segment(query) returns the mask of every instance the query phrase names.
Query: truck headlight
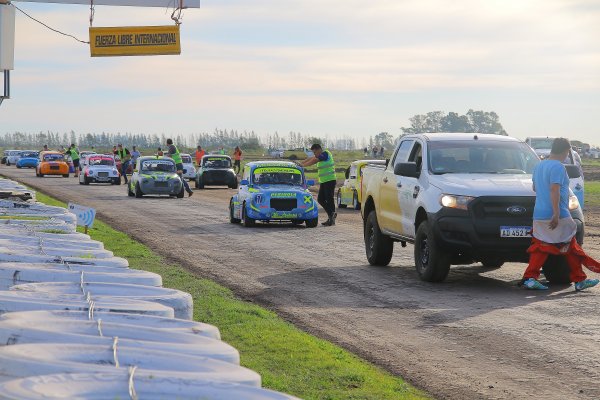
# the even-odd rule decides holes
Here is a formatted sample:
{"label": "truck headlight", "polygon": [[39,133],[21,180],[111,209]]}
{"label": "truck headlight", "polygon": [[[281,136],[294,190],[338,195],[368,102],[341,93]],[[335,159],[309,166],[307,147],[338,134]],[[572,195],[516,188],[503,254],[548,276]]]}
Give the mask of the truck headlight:
{"label": "truck headlight", "polygon": [[569,203],[568,206],[571,211],[578,209],[580,206],[579,200],[578,200],[577,196],[573,195],[570,195],[569,199]]}
{"label": "truck headlight", "polygon": [[445,194],[440,198],[440,204],[444,207],[466,210],[468,209],[468,204],[475,199],[475,197],[467,196],[461,196]]}

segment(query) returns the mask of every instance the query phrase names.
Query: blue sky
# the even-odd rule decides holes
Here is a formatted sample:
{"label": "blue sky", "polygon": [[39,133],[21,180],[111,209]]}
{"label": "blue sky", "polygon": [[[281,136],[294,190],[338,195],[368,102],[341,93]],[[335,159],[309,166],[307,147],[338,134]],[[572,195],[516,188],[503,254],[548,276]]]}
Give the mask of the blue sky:
{"label": "blue sky", "polygon": [[[425,0],[413,1],[391,0],[295,0],[218,1],[202,0],[202,9],[185,10],[182,28],[182,56],[111,58],[90,58],[87,46],[55,34],[17,13],[16,67],[12,74],[12,98],[0,106],[0,131],[74,130],[79,133],[108,131],[183,134],[212,130],[216,127],[264,133],[298,131],[311,135],[335,137],[350,135],[359,139],[385,130],[397,136],[413,114],[437,110],[465,113],[469,108],[496,111],[509,134],[523,138],[529,135],[560,135],[600,144],[600,11],[600,1],[574,0]],[[19,6],[52,26],[87,39],[89,7],[71,5],[47,5],[19,2]],[[97,6],[94,26],[144,25],[170,24],[170,12],[162,9]]]}

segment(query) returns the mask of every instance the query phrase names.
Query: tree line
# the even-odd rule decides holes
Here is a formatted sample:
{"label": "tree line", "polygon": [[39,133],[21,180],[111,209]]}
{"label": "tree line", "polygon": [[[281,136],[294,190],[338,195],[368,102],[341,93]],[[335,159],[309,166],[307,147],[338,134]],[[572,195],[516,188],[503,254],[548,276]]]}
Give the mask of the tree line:
{"label": "tree line", "polygon": [[453,112],[434,111],[413,116],[409,120],[411,126],[400,128],[403,133],[397,136],[384,131],[374,135],[365,135],[359,140],[346,135],[339,135],[335,137],[320,137],[292,131],[286,134],[275,132],[271,134],[258,134],[253,131],[241,131],[216,128],[213,132],[169,135],[120,133],[97,133],[55,132],[49,131],[36,133],[16,132],[0,134],[0,148],[40,148],[45,145],[56,148],[74,143],[83,148],[110,148],[119,143],[129,147],[135,145],[141,148],[156,148],[164,146],[167,138],[172,138],[177,145],[186,148],[195,148],[198,144],[208,149],[240,147],[244,149],[304,149],[317,142],[329,148],[341,150],[351,150],[375,147],[392,149],[401,137],[406,134],[430,132],[462,132],[507,135],[495,112],[477,111],[471,109],[464,115]]}

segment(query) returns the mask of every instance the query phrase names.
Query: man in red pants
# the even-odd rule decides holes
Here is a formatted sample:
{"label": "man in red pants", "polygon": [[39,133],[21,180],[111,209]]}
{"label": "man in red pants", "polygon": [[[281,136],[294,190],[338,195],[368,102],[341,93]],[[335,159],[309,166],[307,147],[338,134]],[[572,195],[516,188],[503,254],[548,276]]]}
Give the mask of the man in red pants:
{"label": "man in red pants", "polygon": [[533,219],[533,233],[532,246],[527,250],[530,254],[530,261],[522,280],[522,285],[528,289],[544,290],[549,288],[538,281],[542,266],[550,254],[565,256],[570,268],[570,280],[575,283],[575,289],[578,291],[595,286],[600,282],[596,279],[587,279],[582,269],[582,264],[596,269],[600,264],[585,255],[575,240],[576,225],[570,214],[568,206],[569,198],[569,179],[562,161],[567,157],[571,147],[569,140],[562,138],[557,138],[553,143],[549,158],[541,162],[536,167],[533,174],[533,183],[536,196]]}

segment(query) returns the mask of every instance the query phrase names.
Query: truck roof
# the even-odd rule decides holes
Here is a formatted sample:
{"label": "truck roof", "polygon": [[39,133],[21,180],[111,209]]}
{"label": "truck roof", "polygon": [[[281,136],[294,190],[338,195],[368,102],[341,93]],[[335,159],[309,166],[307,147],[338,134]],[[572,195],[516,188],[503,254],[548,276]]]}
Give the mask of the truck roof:
{"label": "truck roof", "polygon": [[488,141],[502,141],[506,142],[513,141],[520,141],[519,139],[512,137],[500,135],[491,134],[473,133],[428,133],[412,134],[402,137],[405,138],[418,137],[423,138],[428,141],[469,140],[473,140],[477,136],[477,140]]}

